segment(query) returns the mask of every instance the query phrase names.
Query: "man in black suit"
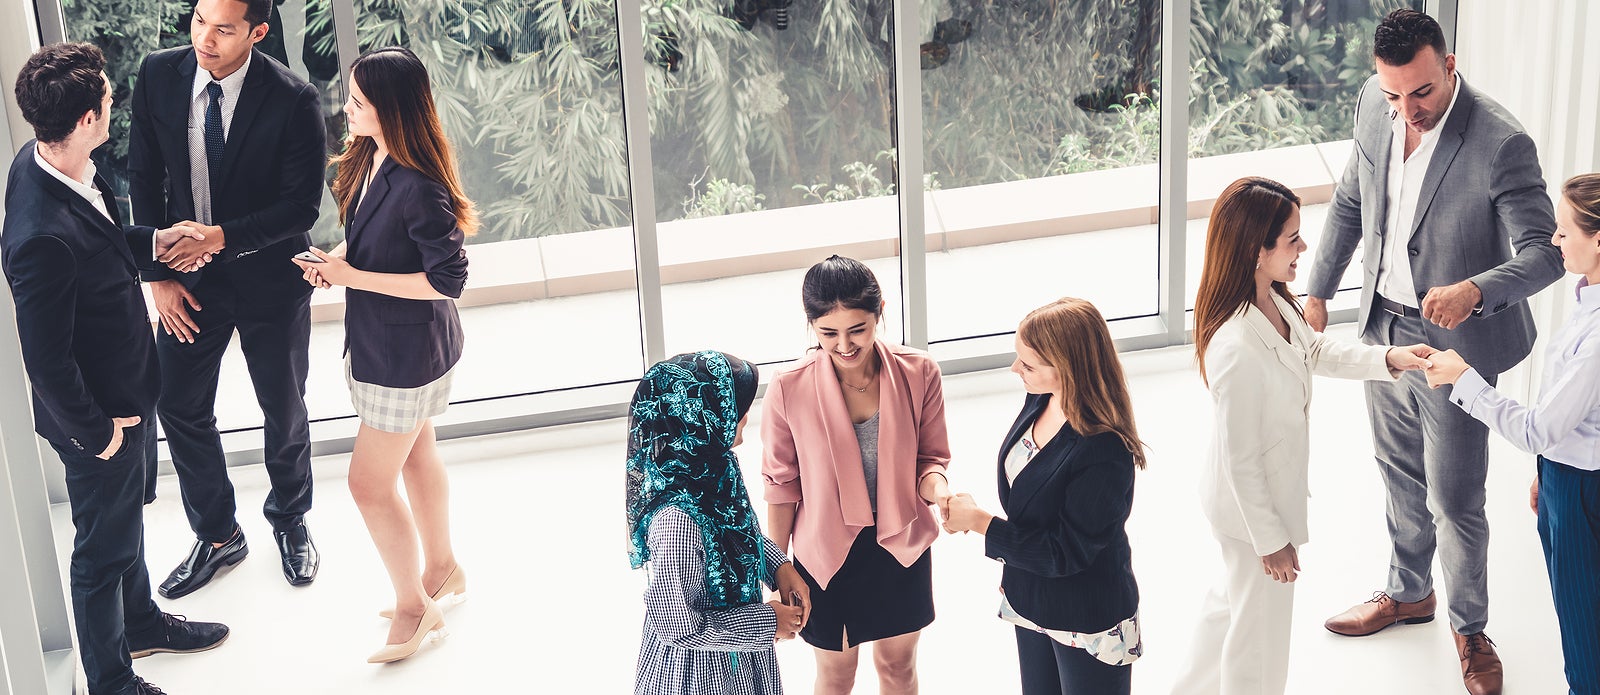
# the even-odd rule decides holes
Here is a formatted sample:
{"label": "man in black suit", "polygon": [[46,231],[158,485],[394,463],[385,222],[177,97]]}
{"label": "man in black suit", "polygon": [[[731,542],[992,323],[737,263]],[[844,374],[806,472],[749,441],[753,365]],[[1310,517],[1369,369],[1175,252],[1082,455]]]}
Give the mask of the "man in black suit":
{"label": "man in black suit", "polygon": [[[134,90],[129,158],[131,203],[135,222],[156,226],[185,222],[200,231],[204,239],[184,239],[157,259],[147,259],[143,277],[150,285],[163,328],[156,341],[162,376],[158,413],[169,444],[190,525],[197,537],[191,552],[158,588],[164,597],[178,598],[201,588],[221,568],[241,561],[249,550],[235,516],[235,502],[214,413],[222,358],[236,330],[264,419],[264,459],[272,486],[263,508],[273,527],[285,577],[294,586],[313,581],[320,560],[304,520],[312,499],[309,432],[305,401],[310,323],[310,290],[289,258],[311,245],[307,232],[317,218],[324,182],[325,137],[318,90],[254,47],[267,35],[272,0],[197,0],[191,22],[192,46],[152,52],[142,63]],[[209,252],[218,260],[198,271],[196,264]]]}
{"label": "man in black suit", "polygon": [[97,176],[89,152],[108,139],[111,93],[102,53],[90,44],[51,44],[32,55],[19,74],[15,89],[18,105],[37,136],[18,153],[9,171],[0,257],[16,309],[18,334],[31,389],[36,430],[62,459],[75,535],[69,578],[80,652],[91,695],[137,695],[160,692],[132,673],[131,658],[158,652],[194,652],[213,648],[226,639],[229,630],[221,624],[193,622],[161,612],[152,599],[142,542],[147,473],[155,467],[144,443],[154,436],[152,419],[159,376],[149,322],[134,259],[167,252],[187,230],[122,226],[107,184]]}

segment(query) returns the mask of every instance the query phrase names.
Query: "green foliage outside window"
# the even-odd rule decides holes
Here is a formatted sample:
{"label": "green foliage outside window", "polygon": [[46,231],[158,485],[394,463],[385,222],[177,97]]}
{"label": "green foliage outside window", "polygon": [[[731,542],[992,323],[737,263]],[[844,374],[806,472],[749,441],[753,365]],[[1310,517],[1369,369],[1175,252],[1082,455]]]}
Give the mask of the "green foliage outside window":
{"label": "green foliage outside window", "polygon": [[[888,0],[797,0],[785,30],[766,20],[742,25],[731,0],[639,0],[643,5],[657,216],[664,220],[891,194],[894,109]],[[442,118],[458,149],[467,189],[484,212],[485,226],[475,243],[628,225],[630,219],[614,0],[354,0],[361,48],[406,44],[429,65]],[[922,77],[926,171],[950,188],[1151,163],[1160,151],[1160,0],[925,0],[923,23],[935,40],[923,48]],[[1195,0],[1190,35],[1190,156],[1204,156],[1347,138],[1355,92],[1371,72],[1370,37],[1377,20],[1402,0]],[[106,47],[118,93],[112,140],[102,155],[114,164],[126,151],[126,96],[138,61],[147,51],[188,40],[170,28],[189,6],[186,0],[64,0],[70,35]],[[331,31],[314,31],[313,51],[330,58],[334,49]],[[327,23],[326,0],[308,0],[320,10],[308,22]]]}

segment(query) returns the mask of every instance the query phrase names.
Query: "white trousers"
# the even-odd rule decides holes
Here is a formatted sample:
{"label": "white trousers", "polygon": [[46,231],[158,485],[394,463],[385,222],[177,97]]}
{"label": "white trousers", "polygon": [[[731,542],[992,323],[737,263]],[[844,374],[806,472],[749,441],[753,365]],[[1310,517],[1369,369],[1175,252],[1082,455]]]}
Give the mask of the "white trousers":
{"label": "white trousers", "polygon": [[1224,575],[1206,597],[1195,633],[1189,662],[1173,691],[1173,695],[1284,695],[1287,680],[1294,584],[1276,582],[1263,571],[1260,558],[1249,543],[1217,534],[1225,567]]}

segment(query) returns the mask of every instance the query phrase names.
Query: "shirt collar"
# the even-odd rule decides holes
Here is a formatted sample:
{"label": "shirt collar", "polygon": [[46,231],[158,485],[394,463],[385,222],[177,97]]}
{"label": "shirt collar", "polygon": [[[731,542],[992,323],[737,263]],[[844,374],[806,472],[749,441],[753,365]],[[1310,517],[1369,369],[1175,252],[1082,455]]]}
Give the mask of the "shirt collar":
{"label": "shirt collar", "polygon": [[[1455,106],[1463,89],[1464,81],[1459,70],[1456,70],[1454,78],[1454,89],[1451,100],[1443,116],[1435,127],[1421,136],[1423,141],[1430,141],[1439,137],[1445,125],[1449,120]],[[1405,122],[1399,120],[1397,112],[1391,107],[1389,114],[1394,130],[1398,134],[1403,134],[1403,129],[1407,127]]]}
{"label": "shirt collar", "polygon": [[71,177],[57,169],[43,157],[36,144],[34,155],[35,162],[46,172],[65,184],[75,192],[91,201],[101,198],[101,193],[93,184],[97,171],[96,167],[92,160],[87,163],[82,181],[72,179]]}
{"label": "shirt collar", "polygon": [[[236,94],[240,89],[253,60],[254,48],[247,55],[245,63],[236,71],[219,81],[225,93],[230,94]],[[195,77],[192,87],[191,99],[197,98],[206,91],[206,86],[214,80],[210,72],[202,67],[197,66]]]}
{"label": "shirt collar", "polygon": [[1600,285],[1591,285],[1586,277],[1580,277],[1577,283],[1575,291],[1579,310],[1590,312],[1600,310]]}

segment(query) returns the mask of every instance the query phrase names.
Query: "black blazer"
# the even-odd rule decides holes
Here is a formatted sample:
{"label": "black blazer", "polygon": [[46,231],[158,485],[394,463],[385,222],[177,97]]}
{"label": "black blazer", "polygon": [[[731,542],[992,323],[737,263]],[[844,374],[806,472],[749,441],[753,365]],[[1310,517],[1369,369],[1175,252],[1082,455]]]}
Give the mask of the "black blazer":
{"label": "black blazer", "polygon": [[153,335],[140,287],[134,258],[151,254],[151,227],[124,227],[108,184],[97,176],[95,182],[116,222],[107,219],[82,196],[35,164],[35,143],[31,141],[16,155],[8,174],[3,232],[0,236],[0,261],[12,292],[23,359],[31,385],[35,430],[57,447],[99,455],[112,440],[111,417],[149,416],[155,405],[159,381]]}
{"label": "black blazer", "polygon": [[1114,432],[1083,437],[1066,424],[1033,458],[1010,486],[1005,472],[1004,459],[1049,404],[1050,396],[1030,394],[1001,447],[998,474],[1000,500],[1008,518],[991,521],[986,537],[986,555],[1003,563],[1002,587],[1009,602],[1018,613],[1044,628],[1091,633],[1102,631],[1135,614],[1138,604],[1138,590],[1131,568],[1131,552],[1124,526],[1131,510],[1135,468],[1131,454]]}
{"label": "black blazer", "polygon": [[[226,267],[209,266],[192,274],[176,273],[145,258],[140,259],[142,277],[147,281],[177,278],[192,288],[206,272],[226,273],[233,288],[250,301],[282,301],[303,299],[311,290],[290,258],[310,245],[309,231],[317,218],[323,191],[327,152],[319,91],[276,61],[255,49],[235,108],[216,190],[212,191],[212,222],[225,230],[227,246],[218,258]],[[130,197],[134,222],[159,228],[195,218],[188,141],[190,106],[197,65],[191,46],[154,51],[142,61],[133,95],[129,150]]]}
{"label": "black blazer", "polygon": [[[447,187],[387,157],[375,174],[346,230],[346,258],[353,267],[366,271],[388,273],[425,273],[430,284],[445,297],[459,298],[467,279],[467,259],[464,249],[465,235],[458,226]],[[352,289],[346,292],[345,347],[350,358],[352,375],[357,381],[396,388],[417,388],[441,377],[460,359],[464,339],[455,303],[451,299],[415,300]]]}

